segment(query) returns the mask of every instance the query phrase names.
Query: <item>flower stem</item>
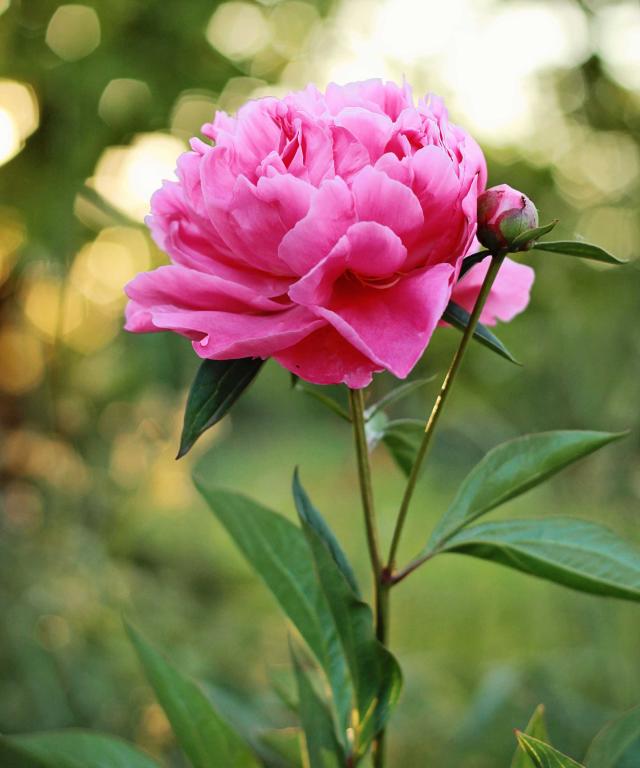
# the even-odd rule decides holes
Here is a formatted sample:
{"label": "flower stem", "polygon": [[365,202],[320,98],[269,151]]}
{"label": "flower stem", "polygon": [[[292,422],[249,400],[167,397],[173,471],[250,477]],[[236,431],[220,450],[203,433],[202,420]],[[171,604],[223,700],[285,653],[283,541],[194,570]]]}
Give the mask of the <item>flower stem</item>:
{"label": "flower stem", "polygon": [[492,255],[490,265],[477,298],[467,326],[452,361],[430,415],[424,434],[411,470],[396,522],[386,568],[384,570],[390,583],[394,583],[393,574],[397,552],[407,515],[422,465],[431,445],[433,436],[446,401],[469,343],[472,337],[489,293],[504,258],[503,254]]}
{"label": "flower stem", "polygon": [[[381,556],[375,516],[369,456],[365,430],[365,417],[364,398],[362,390],[349,389],[350,405],[358,467],[359,480],[369,553],[373,575],[376,635],[379,642],[386,645],[388,620],[388,588],[383,579],[382,556]],[[384,768],[384,731],[376,736],[373,746],[373,768]]]}

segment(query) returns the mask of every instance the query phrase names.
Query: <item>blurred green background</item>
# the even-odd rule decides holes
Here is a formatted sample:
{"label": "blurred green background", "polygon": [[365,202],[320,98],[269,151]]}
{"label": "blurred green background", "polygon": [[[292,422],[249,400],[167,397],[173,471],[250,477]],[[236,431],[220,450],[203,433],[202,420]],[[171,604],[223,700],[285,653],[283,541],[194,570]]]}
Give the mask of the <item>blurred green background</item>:
{"label": "blurred green background", "polygon": [[[10,733],[75,725],[119,733],[179,767],[170,731],[137,667],[121,625],[123,611],[186,670],[256,701],[288,664],[285,624],[277,608],[195,493],[190,480],[192,466],[291,515],[289,484],[296,463],[314,500],[337,531],[366,584],[366,559],[349,429],[304,394],[290,391],[287,374],[271,362],[236,410],[179,463],[174,461],[186,392],[198,363],[187,341],[167,335],[132,337],[122,332],[123,284],[137,272],[165,262],[141,226],[150,194],[174,167],[176,156],[216,108],[232,110],[251,96],[376,76],[410,80],[417,96],[434,89],[447,99],[453,120],[473,130],[487,152],[491,183],[507,182],[533,197],[544,221],[560,216],[559,236],[582,236],[633,260],[640,237],[640,10],[638,2],[451,0],[356,0],[239,2],[127,0],[61,5],[53,0],[0,0],[0,611],[0,731]],[[535,705],[545,701],[555,744],[579,757],[590,737],[608,717],[640,702],[640,610],[634,605],[582,596],[479,561],[449,555],[425,567],[395,591],[392,638],[407,681],[391,734],[392,765],[487,767],[507,765],[514,746],[512,728],[523,726]],[[588,460],[507,508],[507,514],[576,514],[601,520],[637,542],[640,489],[640,272],[635,264],[614,270],[548,253],[523,257],[538,269],[531,307],[498,333],[525,366],[514,367],[478,347],[470,352],[412,511],[403,554],[413,555],[464,474],[488,447],[525,431],[559,428],[632,429],[629,439]],[[381,447],[374,457],[381,531],[389,537],[403,479]],[[457,340],[456,331],[440,331],[417,372],[442,375]],[[396,410],[404,415],[426,415],[437,381]],[[373,389],[383,393],[393,382],[379,375]]]}

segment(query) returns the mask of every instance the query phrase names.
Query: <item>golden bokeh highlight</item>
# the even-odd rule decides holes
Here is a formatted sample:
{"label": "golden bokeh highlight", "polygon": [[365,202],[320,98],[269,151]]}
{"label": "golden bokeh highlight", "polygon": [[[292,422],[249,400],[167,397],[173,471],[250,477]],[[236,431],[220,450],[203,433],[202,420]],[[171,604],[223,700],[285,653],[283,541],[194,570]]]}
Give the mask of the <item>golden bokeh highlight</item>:
{"label": "golden bokeh highlight", "polygon": [[59,5],[52,16],[46,30],[45,41],[49,48],[61,59],[68,62],[77,61],[89,55],[99,46],[101,38],[101,31],[99,18],[95,10],[89,6],[77,4]]}
{"label": "golden bokeh highlight", "polygon": [[13,80],[0,80],[0,166],[7,162],[17,155],[23,148],[26,140],[39,126],[39,106],[35,92],[30,85]]}
{"label": "golden bokeh highlight", "polygon": [[222,54],[233,61],[242,61],[250,58],[266,46],[269,41],[270,35],[269,24],[263,12],[259,6],[246,2],[238,2],[234,1],[220,4],[214,12],[208,24],[206,31],[207,41]]}
{"label": "golden bokeh highlight", "polygon": [[0,207],[0,285],[2,285],[8,278],[15,263],[19,249],[24,243],[26,239],[26,226],[21,215],[16,209],[5,207]]}
{"label": "golden bokeh highlight", "polygon": [[23,328],[13,325],[6,325],[0,329],[0,359],[2,363],[0,367],[0,391],[10,395],[22,395],[36,388],[42,380],[44,371],[45,361],[41,344],[38,339]]}
{"label": "golden bokeh highlight", "polygon": [[151,104],[151,93],[148,85],[141,80],[126,78],[117,78],[110,81],[105,87],[100,97],[98,105],[98,115],[108,124],[114,126],[119,125],[130,117],[148,109]]}

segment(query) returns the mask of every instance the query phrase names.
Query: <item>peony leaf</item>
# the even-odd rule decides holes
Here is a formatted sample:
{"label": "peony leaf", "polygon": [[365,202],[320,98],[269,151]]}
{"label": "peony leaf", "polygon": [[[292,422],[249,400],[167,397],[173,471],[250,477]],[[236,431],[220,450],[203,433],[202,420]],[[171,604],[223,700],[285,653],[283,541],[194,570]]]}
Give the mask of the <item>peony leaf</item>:
{"label": "peony leaf", "polygon": [[382,440],[399,468],[406,476],[410,474],[419,446],[424,436],[425,430],[425,422],[417,419],[399,419],[390,421],[386,424]]}
{"label": "peony leaf", "polygon": [[435,528],[430,540],[433,547],[464,526],[498,506],[534,487],[581,458],[628,434],[570,430],[526,435],[504,443],[489,451],[463,481],[454,500]]}
{"label": "peony leaf", "polygon": [[359,716],[356,731],[356,750],[358,755],[364,755],[374,737],[384,726],[399,696],[402,680],[400,669],[395,659],[383,645],[376,639],[371,609],[354,591],[341,563],[325,533],[326,524],[319,525],[318,516],[296,479],[297,486],[295,496],[298,513],[313,556],[317,575],[329,606],[348,665],[352,681]]}
{"label": "peony leaf", "polygon": [[623,714],[605,725],[592,742],[588,749],[585,761],[586,768],[614,768],[625,753],[640,736],[640,705]]}
{"label": "peony leaf", "polygon": [[627,263],[626,261],[619,259],[600,247],[592,244],[578,241],[549,241],[541,243],[536,243],[533,247],[537,250],[563,254],[610,264],[614,264],[618,265]]}
{"label": "peony leaf", "polygon": [[321,388],[317,388],[305,382],[298,377],[293,379],[293,388],[300,391],[318,401],[334,413],[344,420],[351,422],[351,417],[348,411],[339,403],[334,399],[323,392],[322,389],[326,389],[326,387]]}
{"label": "peony leaf", "polygon": [[264,363],[262,359],[244,358],[235,360],[204,360],[199,368],[190,390],[186,407],[179,451],[177,458],[184,456],[193,446],[196,441],[204,432],[222,419],[256,376]]}
{"label": "peony leaf", "polygon": [[[557,225],[558,221],[557,219],[547,224],[542,226],[527,230],[519,234],[513,241],[509,250],[518,251],[519,247],[530,241],[535,241],[549,232]],[[536,243],[533,247],[537,247]]]}
{"label": "peony leaf", "polygon": [[428,378],[411,380],[396,387],[383,396],[381,399],[365,410],[365,418],[368,420],[372,418],[379,412],[385,408],[406,397],[434,380],[435,375]]}
{"label": "peony leaf", "polygon": [[[478,323],[474,331],[473,338],[480,343],[511,362],[520,365],[505,346],[487,327],[480,323]],[[454,302],[450,300],[441,319],[459,330],[464,331],[469,323],[470,315],[466,310]]]}
{"label": "peony leaf", "polygon": [[[541,704],[536,708],[527,725],[524,731],[525,735],[531,736],[545,743],[549,743],[549,738],[545,720],[545,707]],[[520,745],[518,745],[511,764],[511,768],[535,768],[534,764],[531,759]]]}
{"label": "peony leaf", "polygon": [[288,617],[301,635],[327,675],[341,723],[345,730],[350,725],[352,694],[345,659],[332,616],[317,578],[308,544],[302,531],[287,519],[244,496],[211,487],[208,481],[195,477],[196,486],[249,563],[266,584]]}
{"label": "peony leaf", "polygon": [[499,563],[531,575],[557,583],[579,591],[640,602],[640,548],[628,543],[605,527],[591,522],[569,518],[549,518],[545,519],[520,519],[485,523],[465,528],[450,538],[435,552],[456,552]]}
{"label": "peony leaf", "polygon": [[7,737],[0,735],[0,765],[7,768],[159,768],[157,763],[133,746],[117,738],[81,730],[71,729]]}
{"label": "peony leaf", "polygon": [[182,676],[167,660],[151,647],[134,628],[127,624],[127,631],[145,671],[147,677],[171,725],[177,740],[194,768],[258,768],[259,764],[247,746],[217,713],[201,689],[192,681]]}
{"label": "peony leaf", "polygon": [[316,692],[304,668],[297,652],[291,643],[290,650],[293,663],[297,685],[299,702],[299,715],[305,737],[305,745],[309,762],[304,762],[311,768],[327,768],[332,765],[338,768],[345,765],[345,757],[342,749],[335,735],[332,717],[325,703]]}
{"label": "peony leaf", "polygon": [[526,754],[530,756],[535,768],[585,768],[569,757],[561,753],[542,741],[526,734],[520,732],[516,732],[517,739],[520,746]]}

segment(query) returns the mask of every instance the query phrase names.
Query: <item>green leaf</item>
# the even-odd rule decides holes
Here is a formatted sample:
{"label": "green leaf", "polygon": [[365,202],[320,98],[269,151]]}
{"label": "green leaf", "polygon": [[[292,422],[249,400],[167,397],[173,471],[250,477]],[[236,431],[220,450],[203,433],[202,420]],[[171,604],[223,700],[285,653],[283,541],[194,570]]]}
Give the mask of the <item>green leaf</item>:
{"label": "green leaf", "polygon": [[595,523],[569,518],[549,518],[537,520],[520,519],[479,524],[462,530],[447,541],[439,551],[461,553],[502,564],[540,578],[546,579],[583,592],[635,601],[640,601],[640,549],[628,543],[606,528]]}
{"label": "green leaf", "polygon": [[[545,720],[545,707],[541,704],[536,709],[530,719],[524,731],[525,735],[531,736],[545,743],[550,742]],[[535,768],[533,763],[525,751],[518,745],[511,764],[511,768]]]}
{"label": "green leaf", "polygon": [[204,432],[222,419],[256,376],[264,363],[262,359],[244,358],[235,360],[204,360],[199,368],[190,390],[186,407],[179,451],[177,458],[184,456],[193,446],[196,441]]}
{"label": "green leaf", "polygon": [[[531,241],[535,241],[549,232],[557,225],[558,221],[557,219],[546,225],[524,231],[517,236],[513,241],[510,248],[510,251],[517,251],[519,246],[521,246]],[[532,247],[538,247],[537,244]]]}
{"label": "green leaf", "polygon": [[351,423],[351,417],[348,411],[339,403],[331,397],[325,394],[319,389],[310,385],[297,377],[293,385],[295,389],[315,399],[341,418]]}
{"label": "green leaf", "polygon": [[537,243],[533,246],[537,250],[563,254],[610,264],[624,264],[628,262],[619,259],[600,247],[592,244],[578,241],[547,241],[542,243]]}
{"label": "green leaf", "polygon": [[151,647],[134,628],[127,624],[127,630],[151,685],[171,725],[179,744],[195,768],[257,768],[258,763],[246,745],[218,715],[203,692],[195,683],[181,675],[167,660]]}
{"label": "green leaf", "polygon": [[536,768],[585,768],[569,757],[561,753],[542,741],[531,736],[518,732],[516,734],[519,744],[526,754],[530,756]]}
{"label": "green leaf", "polygon": [[328,768],[332,757],[334,765],[338,768],[345,765],[345,756],[335,734],[333,722],[331,715],[325,704],[317,694],[292,644],[290,650],[296,677],[299,700],[299,714],[305,737],[309,768]]}
{"label": "green leaf", "polygon": [[640,736],[640,705],[623,714],[605,725],[596,736],[589,747],[585,760],[585,768],[614,768],[625,753]]}
{"label": "green leaf", "polygon": [[316,515],[309,513],[311,506],[300,486],[295,496],[297,510],[314,559],[317,574],[333,617],[351,675],[359,716],[358,744],[357,748],[358,754],[364,754],[373,738],[385,724],[399,696],[402,682],[400,669],[395,659],[383,645],[376,640],[371,609],[353,590],[322,529],[318,527]]}
{"label": "green leaf", "polygon": [[382,439],[396,463],[403,473],[408,476],[411,471],[419,446],[424,436],[425,428],[425,422],[417,419],[400,419],[387,422]]}
{"label": "green leaf", "polygon": [[437,525],[431,537],[433,547],[464,526],[498,506],[534,487],[579,459],[626,435],[626,433],[609,433],[590,431],[552,431],[523,436],[504,443],[489,451],[464,480],[449,508]]}
{"label": "green leaf", "polygon": [[[474,331],[473,338],[481,344],[495,352],[502,357],[515,364],[520,365],[505,346],[487,327],[480,323],[478,323]],[[470,315],[466,310],[450,300],[441,319],[459,330],[464,331],[469,323]]]}
{"label": "green leaf", "polygon": [[433,381],[435,376],[424,379],[418,379],[406,382],[395,388],[386,394],[378,401],[367,409],[365,413],[366,420],[372,419],[378,412],[400,400],[408,396],[420,388]]}
{"label": "green leaf", "polygon": [[0,736],[0,765],[4,768],[158,768],[158,764],[142,752],[120,739],[95,733],[72,729],[65,730],[7,737]]}
{"label": "green leaf", "polygon": [[379,411],[365,422],[365,433],[368,451],[371,453],[378,445],[384,437],[385,431],[389,420],[386,414],[382,411]]}
{"label": "green leaf", "polygon": [[465,257],[462,264],[458,278],[459,282],[469,270],[489,256],[491,252],[485,249],[473,254]]}
{"label": "green leaf", "polygon": [[331,686],[341,723],[346,730],[350,720],[352,695],[346,663],[333,619],[315,572],[308,544],[301,530],[284,517],[241,495],[210,487],[206,480],[195,477],[195,484],[220,522],[225,528],[249,563],[262,579],[299,632],[326,673]]}
{"label": "green leaf", "polygon": [[296,468],[294,475],[292,489],[295,504],[299,514],[314,530],[327,547],[339,569],[356,596],[360,599],[361,595],[355,575],[348,559],[335,536],[324,519],[310,501],[300,482],[299,473]]}

